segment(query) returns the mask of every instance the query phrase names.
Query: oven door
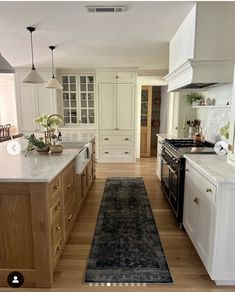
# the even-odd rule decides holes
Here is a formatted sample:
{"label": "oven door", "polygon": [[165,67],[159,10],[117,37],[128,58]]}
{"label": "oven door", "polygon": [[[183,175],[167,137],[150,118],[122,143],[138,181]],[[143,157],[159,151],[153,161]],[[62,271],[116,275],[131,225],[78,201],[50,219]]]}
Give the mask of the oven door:
{"label": "oven door", "polygon": [[170,181],[170,174],[169,163],[165,160],[163,156],[161,156],[161,184],[166,196],[169,198]]}
{"label": "oven door", "polygon": [[170,202],[174,211],[175,214],[178,218],[179,210],[179,171],[177,167],[177,166],[173,165],[169,165],[169,196]]}

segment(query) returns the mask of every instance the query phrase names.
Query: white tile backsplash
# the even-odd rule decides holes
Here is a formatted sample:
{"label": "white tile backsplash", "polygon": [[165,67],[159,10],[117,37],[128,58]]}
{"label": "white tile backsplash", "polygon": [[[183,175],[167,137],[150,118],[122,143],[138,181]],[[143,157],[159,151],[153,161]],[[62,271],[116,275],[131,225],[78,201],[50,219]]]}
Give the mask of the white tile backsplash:
{"label": "white tile backsplash", "polygon": [[204,107],[206,108],[201,108],[197,109],[197,114],[196,112],[197,119],[201,119],[201,125],[203,133],[205,136],[206,140],[215,141],[216,141],[220,140],[219,129],[229,122],[230,120],[231,112],[231,108],[208,108]]}

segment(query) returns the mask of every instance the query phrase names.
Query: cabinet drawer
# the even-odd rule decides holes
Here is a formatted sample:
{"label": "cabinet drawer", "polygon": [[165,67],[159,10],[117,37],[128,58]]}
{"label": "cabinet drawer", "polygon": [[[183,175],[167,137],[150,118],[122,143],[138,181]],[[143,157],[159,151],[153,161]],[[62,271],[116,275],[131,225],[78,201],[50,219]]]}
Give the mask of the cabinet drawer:
{"label": "cabinet drawer", "polygon": [[128,146],[132,144],[132,135],[108,135],[102,134],[101,137],[101,143],[104,145],[117,144],[121,143],[121,145],[128,145]]}
{"label": "cabinet drawer", "polygon": [[58,241],[57,241],[53,247],[51,248],[52,262],[53,270],[54,270],[58,261],[60,256],[63,249],[63,241],[62,239]]}
{"label": "cabinet drawer", "polygon": [[133,156],[133,150],[131,149],[115,149],[105,148],[101,148],[101,157],[104,158],[118,158],[116,157],[125,158],[132,158]]}
{"label": "cabinet drawer", "polygon": [[70,200],[72,195],[75,188],[74,173],[75,175],[75,165],[73,161],[67,168],[66,168],[62,176],[62,187],[64,200],[64,204],[65,204]]}
{"label": "cabinet drawer", "polygon": [[48,188],[49,192],[49,198],[50,206],[52,206],[56,200],[57,200],[60,195],[61,191],[61,176],[56,177],[51,183],[50,183]]}
{"label": "cabinet drawer", "polygon": [[61,216],[62,205],[61,204],[61,194],[60,192],[58,197],[54,202],[54,203],[50,208],[50,223],[52,224],[55,220],[57,218],[60,216]]}
{"label": "cabinet drawer", "polygon": [[196,170],[187,163],[186,164],[186,175],[187,177],[200,192],[210,201],[214,203],[216,202],[216,186],[214,185],[204,177]]}
{"label": "cabinet drawer", "polygon": [[51,244],[52,248],[56,246],[56,244],[62,240],[62,228],[61,224],[62,224],[61,220],[61,216],[59,216],[56,221],[52,224],[51,229]]}
{"label": "cabinet drawer", "polygon": [[65,210],[65,215],[64,220],[65,220],[64,224],[65,228],[65,239],[66,241],[68,237],[75,221],[76,217],[76,207],[75,200],[71,200],[71,201],[68,205]]}

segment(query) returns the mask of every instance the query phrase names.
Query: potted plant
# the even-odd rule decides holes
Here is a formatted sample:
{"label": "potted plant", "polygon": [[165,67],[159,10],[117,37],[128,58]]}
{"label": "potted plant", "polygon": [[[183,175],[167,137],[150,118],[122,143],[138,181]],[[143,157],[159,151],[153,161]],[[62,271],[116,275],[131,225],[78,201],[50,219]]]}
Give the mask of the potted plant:
{"label": "potted plant", "polygon": [[30,136],[26,138],[28,141],[27,150],[30,151],[35,150],[40,154],[47,154],[50,148],[49,145],[44,142],[43,141],[43,137],[41,137],[37,139],[34,134],[31,134]]}
{"label": "potted plant", "polygon": [[56,114],[52,115],[42,114],[42,115],[38,117],[33,121],[37,124],[40,124],[45,130],[49,127],[52,128],[58,126],[59,126],[62,121],[62,117]]}
{"label": "potted plant", "polygon": [[204,101],[204,95],[202,93],[198,92],[194,91],[196,92],[192,92],[187,94],[186,95],[187,102],[193,105],[199,105],[198,102],[199,101]]}

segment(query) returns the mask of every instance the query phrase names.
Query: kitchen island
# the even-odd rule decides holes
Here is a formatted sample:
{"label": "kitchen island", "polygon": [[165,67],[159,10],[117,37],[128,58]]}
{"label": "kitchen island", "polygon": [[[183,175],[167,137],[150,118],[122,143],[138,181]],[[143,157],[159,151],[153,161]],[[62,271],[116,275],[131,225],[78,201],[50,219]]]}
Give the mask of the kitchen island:
{"label": "kitchen island", "polygon": [[[79,211],[94,177],[94,166],[95,144],[94,137],[90,140],[85,142],[92,142],[92,151],[90,159],[86,167],[81,174],[77,174],[76,172],[80,148],[74,149],[65,149],[61,154],[51,155],[40,155],[36,152],[30,153],[25,157],[23,152],[15,156],[9,155],[6,150],[7,142],[1,143],[0,148],[0,229],[1,233],[0,242],[0,287],[8,287],[7,276],[13,271],[20,272],[24,278],[24,282],[23,287],[53,287],[53,272],[72,229]],[[23,139],[19,139],[20,144],[24,144]]]}

